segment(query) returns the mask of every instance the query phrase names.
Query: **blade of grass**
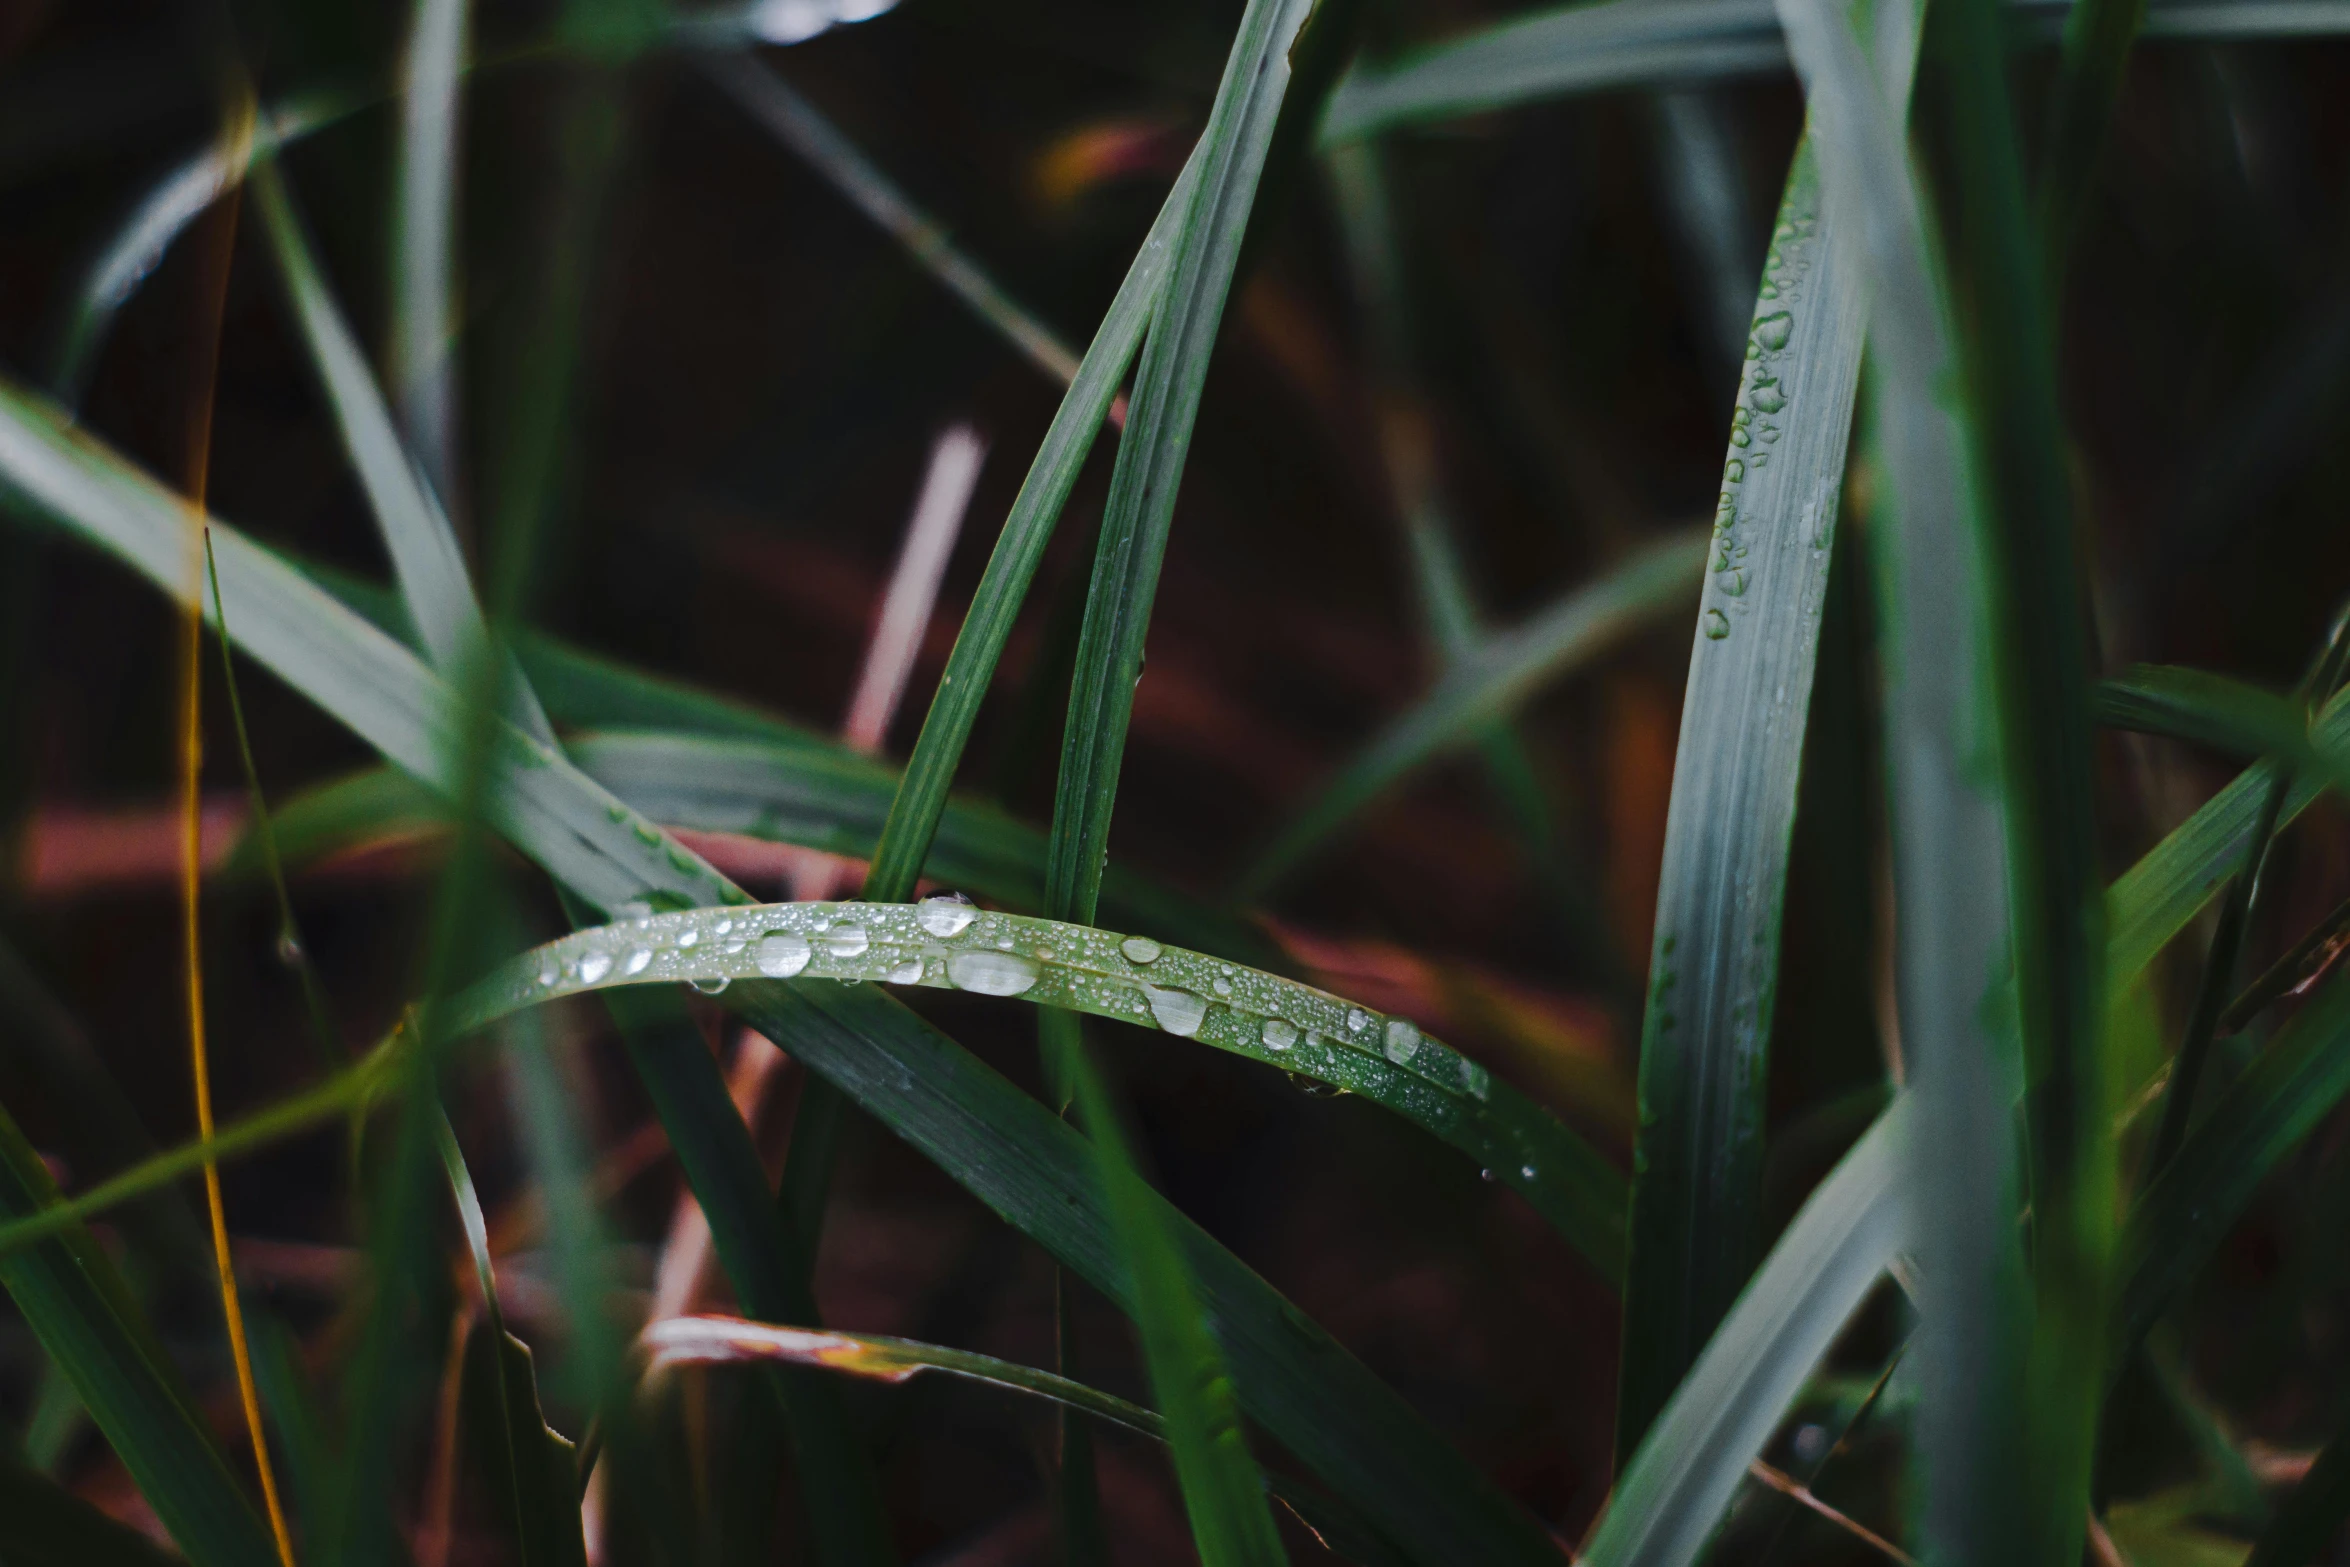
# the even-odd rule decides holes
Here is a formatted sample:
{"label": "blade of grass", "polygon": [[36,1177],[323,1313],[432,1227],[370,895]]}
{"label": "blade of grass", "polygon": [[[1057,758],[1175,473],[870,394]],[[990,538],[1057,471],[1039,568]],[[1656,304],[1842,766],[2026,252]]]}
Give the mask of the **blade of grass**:
{"label": "blade of grass", "polygon": [[[1764,1117],[1785,891],[1810,705],[1866,324],[1865,270],[1821,212],[1819,176],[1809,142],[1799,143],[1784,188],[1746,340],[1682,708],[1649,969],[1640,1058],[1640,1106],[1617,1421],[1618,1460],[1628,1457],[1741,1289],[1760,1243]],[[1914,71],[1914,53],[1892,62],[1887,99],[1905,105]]]}
{"label": "blade of grass", "polygon": [[1045,912],[1053,917],[1091,922],[1108,856],[1108,833],[1150,614],[1207,370],[1289,76],[1289,51],[1308,8],[1297,0],[1249,0],[1197,150],[1198,186],[1170,239],[1166,284],[1137,364],[1130,416],[1111,477],[1071,692],[1047,863]]}
{"label": "blade of grass", "polygon": [[[738,982],[727,993],[727,1006],[772,1038],[783,1029],[797,1058],[830,1079],[989,1206],[1104,1290],[1122,1287],[1108,1267],[1108,1233],[1085,1144],[1041,1105],[870,987],[818,986],[807,996],[776,984]],[[1251,1416],[1398,1541],[1431,1557],[1465,1553],[1486,1561],[1545,1561],[1553,1554],[1542,1532],[1369,1373],[1230,1255],[1186,1225],[1184,1240]],[[414,656],[225,525],[213,525],[223,585],[239,645],[398,764],[429,780],[441,776],[439,737],[455,701]],[[490,820],[568,887],[609,909],[651,898],[690,904],[748,900],[714,872],[549,751],[501,727]],[[172,592],[178,517],[173,500],[108,449],[74,432],[40,401],[0,381],[0,474],[23,503],[67,526]]]}
{"label": "blade of grass", "polygon": [[1234,888],[1239,901],[1259,900],[1335,831],[1399,778],[1512,710],[1547,682],[1570,672],[1660,615],[1684,612],[1703,569],[1708,543],[1702,532],[1689,529],[1641,547],[1601,575],[1517,627],[1490,635],[1461,657],[1425,696],[1386,727],[1261,852]]}
{"label": "blade of grass", "polygon": [[[111,1261],[87,1229],[66,1224],[40,1244],[0,1256],[0,1282],[52,1361],[61,1368],[166,1531],[195,1567],[271,1567],[279,1561],[270,1529],[247,1500],[142,1320],[137,1317]],[[55,1207],[59,1197],[40,1160],[10,1117],[0,1110],[0,1213],[15,1222]]]}
{"label": "blade of grass", "polygon": [[459,171],[460,89],[469,23],[468,0],[417,0],[403,72],[402,120],[393,233],[394,305],[392,331],[393,382],[409,446],[434,494],[454,497],[458,411],[453,361],[457,196]]}
{"label": "blade of grass", "polygon": [[0,1452],[0,1553],[15,1567],[170,1567],[179,1559],[142,1535],[46,1478]]}
{"label": "blade of grass", "polygon": [[2120,93],[2130,49],[2145,24],[2148,0],[2081,0],[2065,15],[2059,80],[2049,109],[2043,145],[2037,213],[2044,272],[2052,289],[2062,289],[2066,257],[2084,215],[2089,190]]}
{"label": "blade of grass", "polygon": [[1825,206],[1864,261],[1871,294],[1872,420],[1888,491],[1871,557],[1879,564],[1886,741],[1891,777],[1900,1028],[1917,1116],[1908,1168],[1921,1279],[1920,1404],[1914,1428],[1922,1479],[1915,1514],[1928,1560],[2033,1561],[2022,1448],[2028,1434],[2029,1287],[2016,1234],[2020,1156],[2012,1117],[2022,1077],[2001,992],[2009,954],[2007,851],[1995,757],[2002,724],[1991,661],[1990,552],[1962,409],[1942,394],[1958,372],[1932,244],[1899,119],[1876,73],[1890,46],[1912,47],[1913,14],[1892,7],[1875,15],[1877,36],[1863,43],[1832,2],[1783,0],[1779,11],[1805,90]]}
{"label": "blade of grass", "polygon": [[1107,1090],[1080,1042],[1064,1060],[1100,1165],[1102,1181],[1130,1279],[1129,1300],[1183,1496],[1192,1536],[1203,1567],[1268,1567],[1287,1562],[1241,1422],[1238,1402],[1180,1252],[1162,1226],[1152,1191],[1131,1160]]}
{"label": "blade of grass", "polygon": [[1746,1287],[1625,1468],[1583,1560],[1587,1567],[1678,1567],[1696,1560],[1743,1479],[1816,1366],[1910,1236],[1916,1106],[1904,1097],[1888,1109],[1811,1195]]}

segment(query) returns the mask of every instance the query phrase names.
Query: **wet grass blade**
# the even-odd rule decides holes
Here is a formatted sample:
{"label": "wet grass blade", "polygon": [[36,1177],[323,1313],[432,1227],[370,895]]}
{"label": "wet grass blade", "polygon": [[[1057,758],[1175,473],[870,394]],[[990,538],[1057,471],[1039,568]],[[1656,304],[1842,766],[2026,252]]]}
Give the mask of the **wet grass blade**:
{"label": "wet grass blade", "polygon": [[1308,7],[1297,0],[1249,0],[1197,152],[1197,186],[1169,242],[1166,282],[1135,372],[1130,414],[1110,481],[1071,693],[1051,830],[1045,906],[1047,914],[1091,922],[1107,857],[1109,828],[1149,618],[1208,367],[1289,77],[1289,52]]}
{"label": "wet grass blade", "polygon": [[[73,1223],[33,1246],[0,1256],[0,1282],[54,1364],[60,1368],[166,1530],[194,1567],[274,1567],[279,1557],[268,1526],[247,1500],[130,1298],[107,1255],[87,1230]],[[17,1222],[56,1207],[59,1197],[44,1167],[11,1118],[0,1110],[0,1213]]]}
{"label": "wet grass blade", "polygon": [[1815,1190],[1748,1284],[1624,1470],[1583,1562],[1589,1567],[1681,1567],[1697,1559],[1755,1459],[1848,1319],[1911,1238],[1908,1193],[1914,1170],[1914,1106],[1899,1098]]}
{"label": "wet grass blade", "polygon": [[[1359,69],[1339,85],[1322,125],[1324,143],[1369,136],[1381,131],[1612,88],[1686,84],[1783,70],[1789,59],[1777,16],[1766,0],[1605,0],[1532,13],[1419,49],[1379,69]],[[2207,39],[2323,36],[2350,31],[2350,5],[2340,0],[2283,0],[2255,5],[2208,0],[2147,0],[2146,36]],[[2064,31],[2072,0],[2010,0],[2006,9],[2024,37],[2053,41]]]}
{"label": "wet grass blade", "polygon": [[1709,540],[1694,529],[1647,545],[1518,627],[1491,634],[1458,661],[1423,698],[1383,729],[1257,857],[1234,890],[1241,901],[1260,899],[1374,798],[1418,766],[1472,737],[1550,681],[1562,677],[1661,615],[1685,613],[1702,575]]}
{"label": "wet grass blade", "polygon": [[[1166,1441],[1166,1424],[1156,1412],[1077,1381],[1047,1371],[949,1347],[884,1336],[794,1329],[729,1316],[674,1317],[649,1324],[637,1341],[646,1354],[648,1372],[676,1365],[740,1365],[770,1360],[821,1368],[833,1373],[895,1385],[924,1373],[935,1373],[1038,1399],[1157,1441]],[[1347,1560],[1380,1567],[1403,1560],[1366,1523],[1328,1495],[1268,1471],[1257,1476],[1264,1489]]]}
{"label": "wet grass blade", "polygon": [[[1818,175],[1809,142],[1799,144],[1786,181],[1745,346],[1681,716],[1650,960],[1640,1059],[1640,1119],[1617,1421],[1618,1459],[1628,1457],[1737,1296],[1760,1245],[1763,1136],[1784,897],[1818,647],[1868,310],[1861,258],[1839,243],[1821,214]],[[1911,64],[1904,60],[1896,93],[1905,100]]]}
{"label": "wet grass blade", "polygon": [[0,1554],[16,1567],[171,1567],[180,1559],[34,1470],[0,1452]]}
{"label": "wet grass blade", "polygon": [[1182,1492],[1194,1543],[1204,1567],[1267,1567],[1287,1562],[1241,1422],[1239,1405],[1180,1251],[1160,1222],[1160,1203],[1133,1163],[1107,1089],[1080,1042],[1065,1058],[1079,1108],[1096,1151],[1102,1182],[1131,1283],[1128,1299]]}
{"label": "wet grass blade", "polygon": [[[1086,1144],[1051,1112],[871,987],[813,986],[806,995],[772,983],[736,981],[726,1003],[760,1031],[792,1038],[792,1051],[1011,1223],[1106,1291],[1122,1290]],[[1249,1414],[1397,1541],[1430,1557],[1466,1555],[1485,1562],[1548,1562],[1554,1553],[1539,1527],[1434,1434],[1384,1385],[1222,1248],[1174,1216]],[[238,644],[404,769],[438,779],[449,690],[410,653],[278,560],[218,522],[213,525],[223,587]],[[650,823],[543,747],[501,728],[488,807],[491,821],[560,881],[609,910],[644,899],[695,905],[748,899]],[[168,594],[176,591],[181,512],[177,500],[31,396],[0,383],[0,474],[23,503],[121,559]]]}
{"label": "wet grass blade", "polygon": [[409,445],[435,494],[453,498],[458,411],[454,365],[454,304],[461,81],[469,19],[469,0],[417,0],[405,63],[393,248],[394,303],[392,333],[393,383]]}

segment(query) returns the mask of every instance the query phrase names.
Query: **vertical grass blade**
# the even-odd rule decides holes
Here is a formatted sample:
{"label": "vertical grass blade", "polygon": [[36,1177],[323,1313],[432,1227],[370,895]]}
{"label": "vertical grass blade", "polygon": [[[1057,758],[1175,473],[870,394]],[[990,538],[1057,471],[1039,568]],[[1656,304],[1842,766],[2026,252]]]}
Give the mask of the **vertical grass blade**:
{"label": "vertical grass blade", "polygon": [[1152,1388],[1166,1428],[1193,1536],[1203,1567],[1268,1567],[1287,1562],[1241,1425],[1239,1406],[1182,1256],[1162,1225],[1149,1188],[1130,1158],[1108,1091],[1080,1043],[1065,1056],[1079,1107],[1095,1148],[1105,1192],[1131,1281],[1129,1297],[1140,1335]]}
{"label": "vertical grass blade", "polygon": [[460,163],[460,87],[469,17],[469,0],[417,0],[405,63],[394,243],[393,383],[409,447],[436,495],[454,497],[458,409],[453,359],[457,204]]}
{"label": "vertical grass blade", "polygon": [[[1672,786],[1642,1034],[1640,1104],[1617,1430],[1618,1458],[1627,1458],[1736,1297],[1759,1246],[1763,1122],[1785,890],[1809,706],[1864,337],[1866,272],[1823,215],[1812,143],[1799,143],[1781,200],[1750,325],[1695,628]],[[1899,59],[1888,93],[1905,102],[1913,60]]]}
{"label": "vertical grass blade", "polygon": [[1895,1101],[1812,1194],[1748,1285],[1627,1464],[1584,1560],[1586,1567],[1681,1567],[1696,1560],[1754,1460],[1854,1310],[1911,1238],[1909,1194],[1914,1168],[1915,1107],[1906,1097]]}
{"label": "vertical grass blade", "polygon": [[1288,52],[1309,7],[1298,0],[1249,0],[1199,147],[1197,187],[1171,241],[1165,289],[1138,364],[1129,418],[1113,471],[1077,658],[1057,789],[1047,881],[1047,914],[1090,924],[1107,855],[1109,826],[1155,590],[1211,355],[1289,76]]}
{"label": "vertical grass blade", "polygon": [[2038,193],[2039,240],[2049,287],[2062,289],[2065,257],[2082,220],[2092,179],[2118,99],[2130,50],[2146,19],[2147,0],[2077,0],[2065,17],[2059,81],[2050,109]]}

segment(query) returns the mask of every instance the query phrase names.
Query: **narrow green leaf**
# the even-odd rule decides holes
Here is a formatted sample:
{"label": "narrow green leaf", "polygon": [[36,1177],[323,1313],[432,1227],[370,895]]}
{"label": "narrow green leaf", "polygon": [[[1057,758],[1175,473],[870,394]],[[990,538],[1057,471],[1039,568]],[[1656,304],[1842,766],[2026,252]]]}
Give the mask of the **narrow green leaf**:
{"label": "narrow green leaf", "polygon": [[1268,1567],[1287,1562],[1241,1423],[1239,1406],[1180,1252],[1161,1225],[1153,1191],[1133,1165],[1106,1088],[1080,1043],[1066,1058],[1077,1101],[1096,1151],[1103,1185],[1131,1281],[1129,1300],[1202,1567]]}
{"label": "narrow green leaf", "polygon": [[2050,287],[2062,289],[2065,255],[2084,214],[2088,190],[2108,132],[2130,50],[2146,20],[2148,0],[2077,0],[2065,18],[2060,71],[2042,150],[2042,172],[2037,193],[2040,246]]}
{"label": "narrow green leaf", "polygon": [[[1617,1454],[1628,1457],[1736,1297],[1760,1245],[1763,1133],[1786,881],[1818,645],[1864,338],[1866,299],[1861,258],[1837,242],[1821,215],[1818,173],[1807,141],[1799,144],[1786,181],[1748,333],[1683,701],[1653,936],[1640,1058],[1640,1117],[1617,1419]],[[1892,91],[1906,100],[1913,60],[1903,61]]]}
{"label": "narrow green leaf", "polygon": [[1047,866],[1046,913],[1088,922],[1095,912],[1136,681],[1141,676],[1144,643],[1182,474],[1228,292],[1289,77],[1289,51],[1309,6],[1301,0],[1249,0],[1197,152],[1197,186],[1170,241],[1165,288],[1136,368],[1130,415],[1110,481],[1070,699]]}
{"label": "narrow green leaf", "polygon": [[1690,529],[1646,545],[1520,626],[1490,635],[1474,649],[1462,655],[1426,695],[1382,730],[1262,852],[1234,889],[1244,902],[1262,897],[1346,821],[1408,772],[1504,716],[1547,682],[1569,673],[1661,615],[1685,613],[1703,571],[1709,545],[1705,533]]}
{"label": "narrow green leaf", "polygon": [[[112,1263],[88,1231],[74,1223],[31,1247],[0,1255],[0,1282],[54,1364],[61,1369],[167,1531],[195,1567],[271,1567],[279,1560],[270,1531],[241,1490],[135,1308]],[[12,1119],[0,1110],[0,1215],[18,1222],[56,1208],[60,1200],[46,1170]]]}
{"label": "narrow green leaf", "polygon": [[0,1557],[15,1567],[173,1567],[178,1558],[42,1475],[0,1453]]}
{"label": "narrow green leaf", "polygon": [[402,120],[393,229],[394,304],[392,330],[393,383],[409,445],[434,493],[447,498],[454,494],[457,407],[453,349],[460,110],[470,6],[467,0],[417,0],[403,72]]}
{"label": "narrow green leaf", "polygon": [[1806,1201],[1725,1318],[1625,1468],[1583,1561],[1587,1567],[1680,1567],[1697,1560],[1732,1497],[1818,1363],[1897,1254],[1911,1243],[1908,1193],[1914,1172],[1915,1107],[1907,1097],[1895,1101]]}

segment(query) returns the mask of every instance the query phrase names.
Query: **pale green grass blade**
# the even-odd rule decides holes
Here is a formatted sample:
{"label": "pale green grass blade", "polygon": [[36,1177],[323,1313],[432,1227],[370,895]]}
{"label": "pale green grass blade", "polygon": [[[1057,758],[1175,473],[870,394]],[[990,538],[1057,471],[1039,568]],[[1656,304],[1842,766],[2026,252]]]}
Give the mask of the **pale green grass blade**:
{"label": "pale green grass blade", "polygon": [[[279,1560],[270,1532],[235,1480],[130,1300],[105,1251],[78,1223],[29,1248],[0,1257],[0,1282],[49,1357],[64,1374],[166,1530],[195,1567],[272,1567]],[[59,1196],[40,1160],[6,1112],[0,1110],[0,1211],[17,1222],[57,1206]]]}
{"label": "pale green grass blade", "polygon": [[[275,163],[266,161],[252,169],[251,184],[300,325],[400,582],[402,602],[432,663],[446,677],[455,678],[465,661],[489,647],[488,634],[456,536],[433,490],[406,450],[362,351],[329,292]],[[503,703],[518,725],[538,740],[551,743],[554,734],[536,698],[518,680],[510,682]]]}
{"label": "pale green grass blade", "polygon": [[1047,870],[1046,913],[1087,923],[1094,915],[1136,683],[1141,675],[1145,636],[1208,367],[1289,77],[1289,50],[1309,7],[1298,0],[1249,0],[1196,153],[1197,186],[1170,239],[1166,282],[1135,372],[1130,414],[1110,481],[1072,686],[1056,793]]}
{"label": "pale green grass blade", "polygon": [[1130,1282],[1128,1298],[1202,1567],[1270,1567],[1287,1562],[1241,1423],[1239,1405],[1180,1252],[1160,1222],[1160,1202],[1133,1164],[1108,1093],[1080,1042],[1064,1060],[1094,1148]]}
{"label": "pale green grass blade", "polygon": [[1748,1470],[1845,1324],[1910,1239],[1908,1189],[1914,1166],[1914,1105],[1898,1098],[1812,1194],[1754,1275],[1624,1470],[1583,1562],[1589,1567],[1682,1567],[1698,1558]]}
{"label": "pale green grass blade", "polygon": [[1200,160],[1195,150],[1122,281],[1023,481],[961,627],[873,857],[865,892],[880,902],[910,897],[921,875],[973,725],[1021,606],[1069,495],[1154,312],[1164,287],[1173,232],[1189,209]]}
{"label": "pale green grass blade", "polygon": [[436,495],[454,497],[458,409],[453,361],[457,206],[460,160],[460,81],[464,69],[470,6],[467,0],[417,0],[404,66],[402,112],[393,231],[392,379],[410,450]]}
{"label": "pale green grass blade", "polygon": [[[1522,15],[1455,39],[1423,47],[1381,68],[1358,68],[1335,92],[1320,131],[1325,143],[1577,94],[1624,87],[1684,84],[1785,70],[1788,57],[1778,18],[1767,0],[1601,0]],[[2341,0],[2147,0],[2145,36],[2200,40],[2321,37],[2350,32],[2350,5]],[[2073,0],[2009,0],[2008,11],[2023,37],[2053,42],[2065,29]]]}
{"label": "pale green grass blade", "polygon": [[[791,987],[736,981],[727,1004],[760,1031],[791,1038],[793,1055],[846,1092],[990,1207],[1109,1293],[1122,1289],[1086,1144],[1042,1106],[871,987]],[[1550,1560],[1546,1535],[1364,1368],[1210,1238],[1175,1217],[1250,1415],[1390,1535],[1424,1555],[1497,1562]],[[437,774],[453,695],[411,654],[224,524],[213,524],[221,578],[239,646],[357,732],[387,758],[455,795],[459,786]],[[549,750],[500,728],[488,814],[500,830],[575,892],[609,909],[658,900],[680,906],[749,900],[730,884]],[[33,397],[0,384],[0,473],[21,498],[125,561],[168,594],[180,591],[184,505]]]}
{"label": "pale green grass blade", "polygon": [[1521,1193],[1611,1279],[1621,1266],[1624,1187],[1621,1176],[1581,1139],[1489,1072],[1399,1017],[1384,1016],[1304,984],[1153,940],[929,899],[919,904],[831,903],[761,905],[654,915],[575,934],[521,955],[458,1002],[461,1027],[480,1027],[522,1006],[614,986],[687,983],[722,992],[735,981],[763,977],[845,980],[1006,996],[1159,1029],[1357,1093],[1432,1131]]}
{"label": "pale green grass blade", "polygon": [[116,315],[163,260],[170,246],[217,198],[242,180],[250,165],[355,112],[367,102],[365,96],[343,92],[304,94],[260,109],[241,164],[235,159],[239,149],[216,137],[149,190],[86,269],[73,294],[49,380],[56,395],[69,405],[75,402]]}
{"label": "pale green grass blade", "polygon": [[771,67],[748,53],[714,52],[696,56],[701,69],[740,108],[811,165],[867,217],[898,240],[911,257],[1048,377],[1066,385],[1077,379],[1080,359],[1051,328],[1020,305],[982,268],[953,243],[943,225],[923,211],[860,150]]}
{"label": "pale green grass blade", "polygon": [[1884,61],[1913,49],[1914,14],[1890,7],[1875,18],[1878,36],[1863,43],[1833,0],[1785,0],[1779,9],[1806,92],[1826,208],[1867,261],[1875,439],[1884,458],[1886,504],[1872,542],[1883,580],[1880,615],[1893,833],[1900,1025],[1916,1115],[1910,1168],[1921,1286],[1920,1403],[1913,1429],[1923,1476],[1915,1514],[1926,1551],[1937,1560],[2028,1561],[2026,1420],[2029,1296],[2018,1239],[2020,1153],[2014,1118],[2022,1077],[2001,998],[2009,948],[2006,836],[1991,747],[2001,728],[1992,679],[1989,569],[1962,413],[1945,394],[1957,372],[1933,250],[1900,119],[1880,81]]}
{"label": "pale green grass blade", "polygon": [[16,1567],[172,1567],[180,1560],[137,1531],[7,1455],[0,1452],[0,1556]]}
{"label": "pale green grass blade", "polygon": [[[842,1375],[897,1385],[923,1373],[934,1373],[1045,1401],[1157,1441],[1165,1441],[1165,1424],[1156,1412],[1072,1379],[1031,1367],[945,1346],[876,1335],[796,1329],[730,1317],[702,1316],[670,1318],[649,1324],[638,1338],[651,1372],[673,1365],[730,1365],[775,1360],[821,1368]],[[1321,1536],[1342,1558],[1371,1567],[1400,1567],[1403,1559],[1362,1520],[1328,1495],[1267,1471],[1258,1477],[1265,1491]]]}
{"label": "pale green grass blade", "polygon": [[1262,852],[1235,888],[1237,899],[1259,899],[1372,800],[1415,768],[1474,735],[1480,728],[1507,714],[1547,683],[1574,670],[1663,615],[1685,613],[1699,585],[1709,547],[1703,530],[1674,533],[1637,551],[1517,628],[1492,634],[1460,659],[1422,699],[1386,727]]}
{"label": "pale green grass blade", "polygon": [[[1799,143],[1785,185],[1748,330],[1681,716],[1649,968],[1639,1069],[1640,1119],[1617,1421],[1617,1454],[1629,1456],[1737,1295],[1760,1247],[1763,1136],[1784,897],[1818,645],[1868,312],[1861,258],[1838,242],[1822,215],[1818,174],[1808,141]],[[1915,61],[1901,60],[1890,92],[1905,103]]]}

